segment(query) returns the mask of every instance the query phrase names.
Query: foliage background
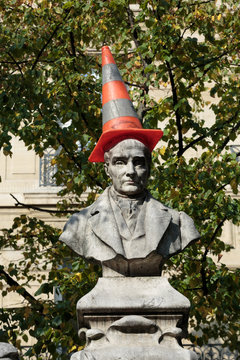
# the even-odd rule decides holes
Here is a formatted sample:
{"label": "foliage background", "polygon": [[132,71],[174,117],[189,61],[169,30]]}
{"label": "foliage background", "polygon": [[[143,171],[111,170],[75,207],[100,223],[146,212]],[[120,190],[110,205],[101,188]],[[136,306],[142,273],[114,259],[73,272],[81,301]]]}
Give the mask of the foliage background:
{"label": "foliage background", "polygon": [[[149,187],[153,195],[167,205],[187,212],[194,220],[202,236],[201,240],[181,254],[168,261],[165,269],[173,274],[171,280],[173,286],[186,295],[192,303],[190,324],[194,330],[190,335],[190,340],[200,345],[207,343],[210,338],[223,340],[223,344],[239,351],[239,298],[240,292],[239,269],[231,272],[224,264],[212,262],[212,254],[220,260],[223,252],[231,249],[220,240],[222,227],[227,220],[240,224],[239,200],[224,190],[229,189],[237,195],[240,178],[240,167],[235,154],[230,153],[229,146],[238,136],[240,130],[239,105],[240,101],[239,70],[240,33],[239,6],[233,0],[147,0],[140,1],[118,0],[66,0],[60,1],[0,0],[1,18],[0,58],[1,70],[0,101],[0,146],[5,156],[11,156],[11,137],[17,136],[40,156],[50,147],[61,150],[51,164],[57,165],[56,182],[62,186],[56,216],[65,215],[74,208],[89,205],[108,183],[101,164],[90,164],[87,159],[101,133],[101,60],[99,51],[104,43],[109,44],[124,80],[129,85],[130,93],[145,128],[164,127],[164,135],[160,149],[154,152],[154,165]],[[28,352],[39,356],[47,350],[53,358],[67,359],[67,352],[82,347],[74,327],[76,300],[94,285],[100,270],[78,259],[58,241],[59,231],[36,219],[22,216],[15,220],[12,229],[5,229],[0,238],[0,246],[23,251],[24,257],[20,267],[12,262],[7,269],[0,265],[1,286],[7,282],[6,292],[16,291],[26,299],[26,306],[9,312],[3,308],[1,312],[2,327],[0,337],[18,345],[30,335],[36,338],[37,344]],[[40,294],[51,294],[57,285],[65,301],[54,303],[50,300],[39,300],[36,296]],[[27,284],[32,279],[39,281],[39,289],[34,297],[29,294]],[[204,120],[203,109],[206,105],[213,111],[215,119],[210,123]],[[150,95],[153,88],[161,90],[162,97],[157,101]],[[84,205],[80,198],[87,188],[91,190]],[[48,279],[41,272],[42,267],[50,270]],[[196,156],[186,157],[189,150],[197,150]],[[206,104],[204,97],[207,91],[211,97]],[[130,3],[138,7],[139,12],[133,12]],[[66,350],[59,356],[59,348]]]}

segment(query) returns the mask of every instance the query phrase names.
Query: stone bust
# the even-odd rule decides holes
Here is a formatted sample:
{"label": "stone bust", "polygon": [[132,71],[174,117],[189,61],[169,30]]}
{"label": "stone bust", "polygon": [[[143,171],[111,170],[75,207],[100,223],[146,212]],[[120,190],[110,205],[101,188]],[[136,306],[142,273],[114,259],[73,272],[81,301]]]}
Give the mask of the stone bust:
{"label": "stone bust", "polygon": [[191,218],[183,212],[178,212],[165,206],[151,196],[147,189],[147,182],[150,174],[151,156],[150,150],[139,140],[128,138],[117,143],[104,154],[105,165],[105,171],[112,181],[112,185],[105,190],[92,205],[71,216],[64,229],[60,239],[82,257],[103,264],[103,276],[123,275],[128,276],[155,276],[160,275],[162,266],[167,259],[181,251],[192,242],[200,237]]}

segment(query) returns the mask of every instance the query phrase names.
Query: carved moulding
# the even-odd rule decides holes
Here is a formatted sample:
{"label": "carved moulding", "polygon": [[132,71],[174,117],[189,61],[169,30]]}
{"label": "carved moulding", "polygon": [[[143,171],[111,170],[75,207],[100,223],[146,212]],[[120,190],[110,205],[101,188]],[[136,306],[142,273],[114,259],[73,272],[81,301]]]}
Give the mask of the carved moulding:
{"label": "carved moulding", "polygon": [[190,304],[188,299],[171,287],[167,279],[163,277],[110,277],[108,278],[100,278],[94,289],[78,301],[77,308],[79,336],[86,336],[86,345],[85,349],[72,355],[71,360],[155,360],[190,359],[194,360],[198,358],[195,353],[180,346],[181,340],[187,334],[187,323]]}

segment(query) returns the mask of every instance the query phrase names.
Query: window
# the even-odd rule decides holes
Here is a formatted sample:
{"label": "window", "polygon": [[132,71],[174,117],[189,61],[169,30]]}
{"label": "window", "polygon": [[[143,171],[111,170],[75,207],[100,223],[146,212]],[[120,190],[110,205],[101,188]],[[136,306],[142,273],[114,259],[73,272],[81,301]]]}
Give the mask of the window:
{"label": "window", "polygon": [[44,152],[44,154],[40,159],[40,173],[39,186],[45,187],[50,186],[50,187],[57,186],[56,183],[54,176],[57,171],[57,165],[52,164],[52,161],[58,153],[59,153],[60,149],[56,150],[53,149],[49,149]]}

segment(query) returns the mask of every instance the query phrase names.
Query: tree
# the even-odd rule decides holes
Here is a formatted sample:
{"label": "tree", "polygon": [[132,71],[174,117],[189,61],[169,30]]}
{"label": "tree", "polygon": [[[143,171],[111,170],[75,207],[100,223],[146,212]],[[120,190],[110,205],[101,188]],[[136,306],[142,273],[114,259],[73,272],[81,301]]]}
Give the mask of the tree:
{"label": "tree", "polygon": [[[99,51],[104,42],[109,44],[145,128],[164,127],[164,136],[159,149],[154,152],[154,165],[149,188],[154,196],[169,206],[186,211],[194,220],[202,236],[199,241],[184,252],[168,261],[165,270],[173,273],[171,280],[173,286],[186,295],[192,303],[190,324],[197,332],[190,333],[190,339],[199,345],[206,344],[209,338],[222,338],[223,344],[239,350],[239,269],[231,272],[225,265],[212,261],[212,254],[220,259],[222,253],[231,249],[220,240],[223,225],[228,220],[237,225],[240,220],[240,202],[236,196],[230,196],[226,189],[231,188],[234,195],[238,193],[240,169],[236,154],[231,154],[229,146],[240,134],[239,98],[240,38],[239,6],[232,0],[156,0],[141,1],[119,0],[55,1],[10,0],[0,1],[1,15],[1,33],[0,146],[6,156],[11,156],[11,137],[17,136],[40,156],[49,148],[60,149],[52,163],[57,165],[56,182],[61,186],[57,216],[72,210],[79,202],[79,207],[89,205],[108,183],[101,164],[90,164],[87,159],[101,133],[101,62]],[[0,240],[2,248],[10,245],[23,251],[24,257],[20,268],[12,262],[7,270],[0,266],[1,281],[7,283],[7,291],[17,291],[26,299],[26,307],[8,312],[2,310],[1,316],[9,337],[19,345],[21,338],[26,339],[27,331],[38,340],[31,351],[40,354],[48,349],[53,359],[59,357],[58,348],[81,346],[72,323],[76,300],[93,286],[99,270],[77,258],[58,241],[59,231],[36,219],[23,216],[14,220],[13,228],[4,230]],[[66,300],[57,303],[36,299],[27,292],[27,281],[33,278],[38,279],[40,288],[35,295],[51,293],[57,285]],[[212,109],[213,123],[206,122],[202,112],[204,107]],[[49,279],[34,271],[43,267],[49,268]],[[80,197],[87,187],[91,189],[86,202],[82,203]],[[156,101],[152,88],[159,90],[163,97]],[[198,155],[191,156],[190,150],[198,150]],[[65,194],[71,194],[70,200],[62,199]],[[205,100],[206,91],[210,94],[210,100]],[[134,12],[131,3],[139,10]],[[63,352],[62,359],[68,356]]]}

